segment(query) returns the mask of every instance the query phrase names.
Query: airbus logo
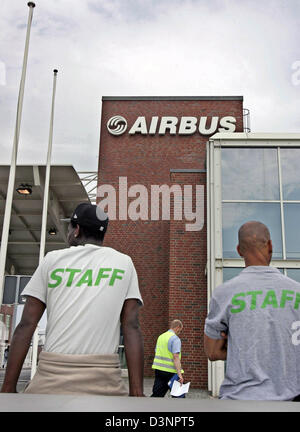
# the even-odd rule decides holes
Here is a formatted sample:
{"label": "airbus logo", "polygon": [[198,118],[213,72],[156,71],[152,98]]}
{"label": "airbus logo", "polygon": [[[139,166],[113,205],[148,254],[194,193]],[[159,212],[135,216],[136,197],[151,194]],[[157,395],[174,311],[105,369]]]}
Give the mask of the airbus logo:
{"label": "airbus logo", "polygon": [[127,127],[127,122],[125,118],[119,115],[117,115],[110,118],[107,123],[107,128],[110,133],[114,135],[120,135],[124,133],[126,131]]}
{"label": "airbus logo", "polygon": [[[129,135],[141,134],[142,135],[154,135],[157,133],[164,136],[167,132],[171,135],[191,135],[198,131],[202,135],[211,135],[217,132],[234,132],[236,128],[236,118],[232,116],[225,116],[220,118],[216,116],[211,117],[203,116],[199,118],[190,116],[184,116],[180,118],[173,116],[163,116],[160,118],[157,116],[153,116],[150,121],[146,121],[145,116],[139,116],[132,125],[128,132]],[[110,133],[114,135],[122,135],[127,129],[127,122],[125,118],[119,115],[117,115],[110,118],[107,123],[107,128]]]}

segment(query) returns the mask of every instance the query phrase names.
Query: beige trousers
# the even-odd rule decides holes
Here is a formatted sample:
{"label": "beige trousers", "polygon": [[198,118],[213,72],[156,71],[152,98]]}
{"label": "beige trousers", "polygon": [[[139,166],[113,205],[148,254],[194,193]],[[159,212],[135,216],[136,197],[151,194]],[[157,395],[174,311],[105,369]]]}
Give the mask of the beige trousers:
{"label": "beige trousers", "polygon": [[128,395],[121,373],[118,354],[106,355],[86,355],[82,354],[78,355],[51,353],[42,351],[39,356],[39,360],[37,370],[33,378],[26,387],[24,393],[43,394],[64,394],[95,395],[124,396]]}

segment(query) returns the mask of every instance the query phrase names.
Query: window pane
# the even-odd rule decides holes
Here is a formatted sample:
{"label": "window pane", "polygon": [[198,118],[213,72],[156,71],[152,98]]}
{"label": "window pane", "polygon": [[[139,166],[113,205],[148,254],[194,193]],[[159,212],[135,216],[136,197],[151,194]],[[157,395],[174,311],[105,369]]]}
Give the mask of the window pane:
{"label": "window pane", "polygon": [[278,162],[277,161],[277,150],[272,148],[267,149],[259,148],[222,148],[222,200],[279,200]]}
{"label": "window pane", "polygon": [[224,282],[233,278],[237,276],[244,268],[234,268],[224,267],[223,270],[223,282]]}
{"label": "window pane", "polygon": [[287,269],[287,276],[293,279],[298,282],[300,282],[300,269]]}
{"label": "window pane", "polygon": [[3,304],[14,304],[15,302],[16,293],[17,281],[17,276],[7,275],[5,278],[4,290],[3,299]]}
{"label": "window pane", "polygon": [[223,203],[222,211],[223,225],[223,258],[239,258],[236,248],[238,241],[238,231],[242,224],[246,222],[255,220],[264,223],[268,228],[270,232],[273,245],[273,258],[282,258],[282,245],[281,226],[280,205],[275,203]]}
{"label": "window pane", "polygon": [[287,258],[300,258],[300,227],[299,223],[300,217],[300,204],[285,204],[284,207],[285,232],[286,242],[286,252]]}
{"label": "window pane", "polygon": [[299,176],[300,154],[300,148],[294,149],[281,149],[280,152],[281,164],[282,176],[283,198],[285,200],[300,200],[300,187]]}

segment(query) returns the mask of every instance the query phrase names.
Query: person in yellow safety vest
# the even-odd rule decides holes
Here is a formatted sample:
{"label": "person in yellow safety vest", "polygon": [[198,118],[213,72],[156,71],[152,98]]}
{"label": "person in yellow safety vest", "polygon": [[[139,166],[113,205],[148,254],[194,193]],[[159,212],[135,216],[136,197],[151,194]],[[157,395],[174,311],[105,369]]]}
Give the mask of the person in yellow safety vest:
{"label": "person in yellow safety vest", "polygon": [[176,319],[171,322],[170,329],[159,336],[157,340],[154,359],[152,367],[155,371],[155,379],[151,397],[164,397],[169,389],[168,381],[177,373],[180,383],[183,384],[183,370],[181,367],[181,341],[178,336],[183,329],[183,325],[181,321]]}

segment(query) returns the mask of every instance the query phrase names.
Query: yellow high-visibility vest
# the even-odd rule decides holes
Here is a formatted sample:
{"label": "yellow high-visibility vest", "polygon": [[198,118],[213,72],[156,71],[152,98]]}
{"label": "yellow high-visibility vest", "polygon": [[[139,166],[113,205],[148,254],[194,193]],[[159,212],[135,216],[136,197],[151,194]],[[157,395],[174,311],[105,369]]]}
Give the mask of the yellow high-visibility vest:
{"label": "yellow high-visibility vest", "polygon": [[[173,373],[177,373],[174,363],[173,353],[168,350],[168,342],[171,337],[175,335],[173,332],[168,330],[168,331],[164,333],[159,336],[157,341],[155,357],[153,363],[152,368]],[[179,357],[181,360],[181,353],[179,353]],[[184,373],[183,369],[181,369],[181,373]]]}

